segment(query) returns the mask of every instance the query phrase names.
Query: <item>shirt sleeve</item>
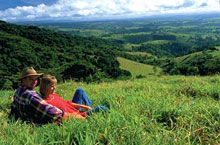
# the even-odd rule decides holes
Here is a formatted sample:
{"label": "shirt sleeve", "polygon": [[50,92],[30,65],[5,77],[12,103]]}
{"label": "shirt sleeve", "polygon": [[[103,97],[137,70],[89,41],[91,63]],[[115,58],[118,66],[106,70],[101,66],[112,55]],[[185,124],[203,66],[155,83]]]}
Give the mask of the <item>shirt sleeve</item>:
{"label": "shirt sleeve", "polygon": [[41,98],[39,94],[35,93],[34,93],[30,99],[30,105],[40,114],[42,115],[38,116],[38,117],[42,117],[40,118],[45,119],[45,118],[50,119],[47,121],[61,121],[63,116],[64,116],[64,111],[56,107],[49,104],[44,100]]}

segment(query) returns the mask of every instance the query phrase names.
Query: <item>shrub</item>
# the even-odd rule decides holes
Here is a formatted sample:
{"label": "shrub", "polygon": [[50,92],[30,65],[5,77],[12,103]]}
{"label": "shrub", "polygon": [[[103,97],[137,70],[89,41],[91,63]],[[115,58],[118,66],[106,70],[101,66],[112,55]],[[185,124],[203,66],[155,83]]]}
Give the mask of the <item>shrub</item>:
{"label": "shrub", "polygon": [[3,79],[5,78],[1,79],[0,80],[0,89],[6,89],[7,90],[12,89],[13,83],[8,79]]}
{"label": "shrub", "polygon": [[146,78],[146,76],[140,74],[136,76],[137,79]]}
{"label": "shrub", "polygon": [[207,92],[202,91],[201,87],[197,84],[193,82],[188,81],[183,83],[182,82],[182,86],[181,84],[179,88],[179,93],[188,97],[201,97],[209,95],[207,93]]}
{"label": "shrub", "polygon": [[88,81],[92,81],[93,79],[97,79],[96,77],[99,75],[95,75],[97,72],[98,71],[95,66],[90,63],[76,62],[72,64],[66,66],[63,71],[62,74],[64,80],[73,79],[77,80],[78,81],[83,80],[83,81],[87,80]]}
{"label": "shrub", "polygon": [[157,122],[162,123],[164,123],[162,124],[168,128],[166,129],[173,129],[175,127],[177,120],[177,119],[180,115],[179,113],[174,110],[169,110],[171,111],[165,111],[161,112],[161,113],[156,119]]}

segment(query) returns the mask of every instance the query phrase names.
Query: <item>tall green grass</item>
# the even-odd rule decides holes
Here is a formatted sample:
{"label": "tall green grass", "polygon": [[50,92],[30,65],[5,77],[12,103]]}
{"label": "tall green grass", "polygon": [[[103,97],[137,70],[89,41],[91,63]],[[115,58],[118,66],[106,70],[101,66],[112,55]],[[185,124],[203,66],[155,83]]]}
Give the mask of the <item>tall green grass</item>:
{"label": "tall green grass", "polygon": [[84,89],[90,97],[94,106],[101,104],[110,107],[110,113],[97,113],[90,117],[85,121],[71,119],[59,125],[55,124],[50,124],[42,126],[38,126],[31,124],[23,123],[20,121],[12,121],[7,118],[11,101],[9,97],[15,91],[0,91],[0,125],[0,144],[86,144],[84,145],[92,144],[136,144],[188,144],[220,144],[220,107],[219,103],[220,85],[220,76],[202,77],[166,76],[147,76],[147,78],[141,79],[134,79],[125,81],[105,82],[99,84],[95,83],[89,84],[70,82],[63,83],[57,86],[57,93],[66,99],[71,99],[75,90],[80,87]]}

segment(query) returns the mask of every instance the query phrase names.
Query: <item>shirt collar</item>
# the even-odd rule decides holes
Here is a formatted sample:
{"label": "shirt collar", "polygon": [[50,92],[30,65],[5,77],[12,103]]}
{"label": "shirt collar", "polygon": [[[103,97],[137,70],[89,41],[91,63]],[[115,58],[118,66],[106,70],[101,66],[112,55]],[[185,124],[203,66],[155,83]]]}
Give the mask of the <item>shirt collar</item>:
{"label": "shirt collar", "polygon": [[19,86],[24,89],[33,90],[33,88],[25,86]]}

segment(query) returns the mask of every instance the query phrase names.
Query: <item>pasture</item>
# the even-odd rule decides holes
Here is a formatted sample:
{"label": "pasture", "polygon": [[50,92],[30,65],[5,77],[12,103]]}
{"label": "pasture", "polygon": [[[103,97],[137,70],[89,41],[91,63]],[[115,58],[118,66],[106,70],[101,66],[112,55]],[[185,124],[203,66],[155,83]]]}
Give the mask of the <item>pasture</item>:
{"label": "pasture", "polygon": [[220,135],[220,107],[219,103],[220,83],[220,79],[219,75],[208,77],[162,76],[155,76],[151,75],[143,79],[133,79],[125,81],[119,81],[87,84],[83,83],[69,82],[57,85],[57,93],[66,99],[71,99],[76,88],[80,87],[84,89],[93,102],[93,107],[100,104],[110,107],[110,113],[99,113],[87,118],[85,121],[71,119],[59,125],[55,124],[51,124],[40,126],[19,121],[8,120],[7,116],[9,112],[9,108],[11,103],[9,96],[13,94],[14,90],[6,91],[0,91],[1,100],[0,101],[0,121],[1,125],[0,132],[0,144],[92,144],[168,144],[218,144],[220,141],[219,133]]}

